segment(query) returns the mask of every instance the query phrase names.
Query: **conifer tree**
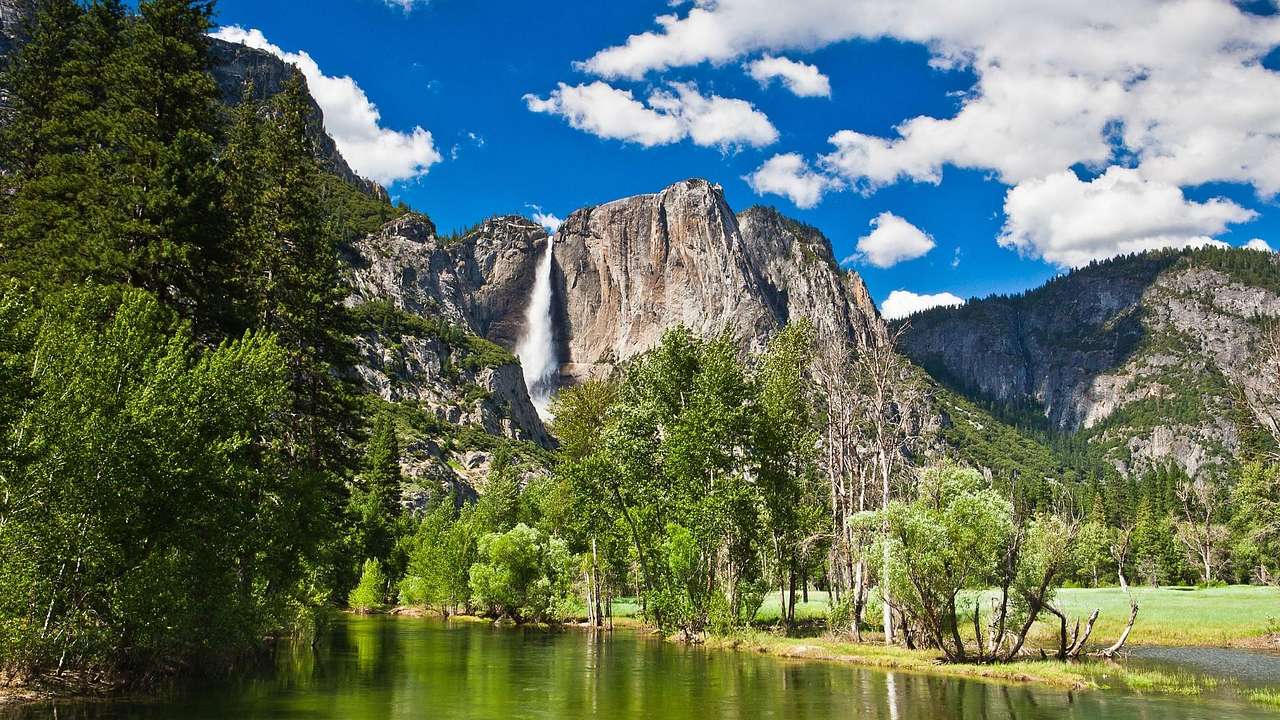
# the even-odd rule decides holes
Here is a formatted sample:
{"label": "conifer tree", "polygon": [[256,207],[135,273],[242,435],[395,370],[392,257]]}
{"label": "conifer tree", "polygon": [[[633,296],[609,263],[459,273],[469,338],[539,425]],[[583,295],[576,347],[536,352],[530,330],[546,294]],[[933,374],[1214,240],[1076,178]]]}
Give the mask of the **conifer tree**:
{"label": "conifer tree", "polygon": [[375,417],[372,433],[366,445],[361,472],[351,499],[351,508],[357,527],[357,558],[371,558],[389,564],[395,546],[397,521],[402,513],[399,501],[401,480],[399,447],[394,422],[389,413],[383,412]]}

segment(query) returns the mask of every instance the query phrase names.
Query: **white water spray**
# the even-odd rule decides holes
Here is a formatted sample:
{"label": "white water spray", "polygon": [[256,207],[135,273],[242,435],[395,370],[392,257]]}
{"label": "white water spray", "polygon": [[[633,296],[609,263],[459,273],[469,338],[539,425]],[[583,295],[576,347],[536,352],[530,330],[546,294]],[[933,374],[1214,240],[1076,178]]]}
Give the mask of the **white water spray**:
{"label": "white water spray", "polygon": [[535,408],[543,419],[549,419],[548,407],[555,387],[559,366],[557,358],[553,332],[551,275],[553,254],[553,239],[548,237],[546,249],[539,265],[530,301],[526,314],[526,331],[524,337],[517,346],[516,354],[520,360],[526,385]]}

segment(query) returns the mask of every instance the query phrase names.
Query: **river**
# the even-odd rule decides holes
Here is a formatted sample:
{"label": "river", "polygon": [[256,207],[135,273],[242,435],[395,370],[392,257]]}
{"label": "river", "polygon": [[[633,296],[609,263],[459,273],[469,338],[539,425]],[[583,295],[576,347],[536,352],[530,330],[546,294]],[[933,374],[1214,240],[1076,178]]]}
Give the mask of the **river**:
{"label": "river", "polygon": [[629,630],[608,635],[573,629],[559,632],[393,617],[344,618],[327,631],[317,650],[281,651],[272,670],[151,698],[35,705],[0,712],[0,718],[117,719],[399,719],[638,719],[709,720],[723,718],[864,718],[870,720],[971,720],[1083,718],[1173,720],[1277,717],[1273,710],[1231,699],[1202,700],[1105,691],[1075,692],[870,670],[830,663],[781,659],[746,653],[681,646]]}

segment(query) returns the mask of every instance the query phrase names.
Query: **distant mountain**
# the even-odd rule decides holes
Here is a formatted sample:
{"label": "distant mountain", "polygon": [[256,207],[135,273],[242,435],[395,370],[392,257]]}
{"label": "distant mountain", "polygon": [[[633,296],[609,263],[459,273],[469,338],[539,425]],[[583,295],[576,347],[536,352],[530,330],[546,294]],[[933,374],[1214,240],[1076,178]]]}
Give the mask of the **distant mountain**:
{"label": "distant mountain", "polygon": [[1109,260],[1075,271],[1023,295],[972,301],[962,307],[933,309],[910,317],[901,350],[935,377],[971,399],[992,404],[1009,420],[1037,419],[1059,433],[1081,433],[1088,443],[1120,470],[1140,470],[1173,461],[1191,474],[1229,465],[1242,444],[1243,411],[1236,401],[1238,384],[1257,382],[1246,369],[1264,321],[1280,317],[1280,257],[1272,253],[1235,249],[1206,248],[1197,250],[1155,252]]}

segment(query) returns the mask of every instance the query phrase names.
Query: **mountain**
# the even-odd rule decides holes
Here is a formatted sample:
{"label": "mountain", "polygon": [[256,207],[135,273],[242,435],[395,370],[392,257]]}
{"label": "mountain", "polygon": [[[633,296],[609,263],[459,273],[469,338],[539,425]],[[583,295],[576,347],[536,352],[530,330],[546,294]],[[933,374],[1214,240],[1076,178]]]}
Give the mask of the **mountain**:
{"label": "mountain", "polygon": [[1227,466],[1242,446],[1242,411],[1236,400],[1239,385],[1257,382],[1247,369],[1265,319],[1280,317],[1280,259],[1274,254],[1249,250],[1206,248],[1197,250],[1155,252],[1113,259],[1068,273],[1027,294],[972,301],[958,308],[937,308],[909,318],[901,350],[945,384],[974,400],[995,405],[1008,420],[1035,419],[1056,433],[1079,434],[1120,471],[1142,470],[1174,461],[1191,475]]}
{"label": "mountain", "polygon": [[[211,64],[210,68],[226,106],[233,107],[242,100],[246,81],[251,82],[256,100],[263,101],[279,93],[295,70],[291,65],[268,52],[210,37],[208,50]],[[312,109],[309,125],[316,144],[316,154],[330,172],[369,195],[385,199],[386,191],[372,181],[363,178],[353,171],[339,151],[335,141],[324,129],[323,111],[313,98],[310,103]]]}
{"label": "mountain", "polygon": [[[252,81],[255,100],[265,100],[279,93],[295,68],[268,52],[209,37],[208,53],[211,71],[227,108],[233,107],[241,101],[246,81]],[[312,98],[310,125],[318,157],[329,171],[369,196],[382,200],[387,197],[384,189],[354,172],[339,151],[335,141],[324,129],[323,111]],[[25,29],[36,13],[36,0],[0,0],[0,59],[5,58],[25,40]],[[0,113],[5,107],[4,91],[0,87]]]}
{"label": "mountain", "polygon": [[657,345],[665,328],[680,322],[703,334],[729,327],[747,348],[761,349],[769,336],[794,318],[806,317],[825,335],[847,338],[860,346],[884,340],[884,328],[863,282],[856,274],[837,267],[829,242],[817,230],[787,219],[770,209],[753,208],[736,215],[725,201],[721,188],[702,179],[679,182],[657,193],[636,196],[576,211],[568,217],[554,237],[554,305],[559,313],[556,324],[562,364],[567,380],[607,374],[613,367]]}

